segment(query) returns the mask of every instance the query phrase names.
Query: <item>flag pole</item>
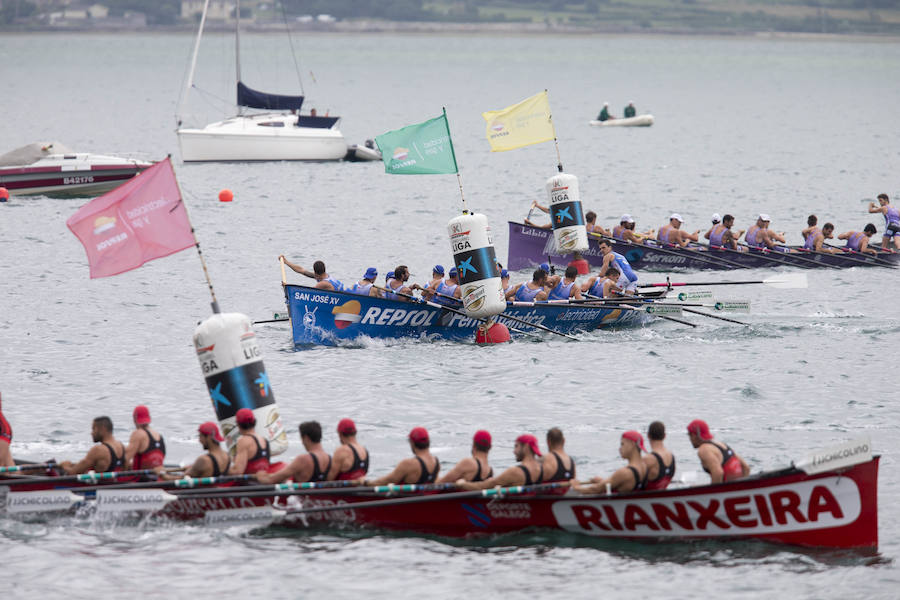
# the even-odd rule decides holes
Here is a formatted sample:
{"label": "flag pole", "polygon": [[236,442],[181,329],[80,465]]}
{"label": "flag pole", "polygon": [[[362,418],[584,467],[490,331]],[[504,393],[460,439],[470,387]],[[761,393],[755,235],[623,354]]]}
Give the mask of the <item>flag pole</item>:
{"label": "flag pole", "polygon": [[[211,307],[214,314],[220,314],[220,310],[215,293],[204,257],[192,223],[190,217],[187,205],[184,201],[184,195],[176,176],[174,177],[179,194],[179,202],[184,203],[185,214],[190,225],[192,237],[194,238],[194,244],[197,250],[212,299]],[[174,211],[176,207],[173,207],[170,212]],[[167,159],[171,160],[171,154]],[[172,169],[174,175],[174,166]]]}
{"label": "flag pole", "polygon": [[455,155],[455,152],[449,130],[449,122],[446,111],[446,107],[442,107],[444,119],[447,126],[448,137],[452,155],[456,168],[456,172],[459,188],[461,200],[463,207],[463,213],[467,214],[469,213],[463,191],[461,179]]}
{"label": "flag pole", "polygon": [[[549,120],[554,133],[554,142],[557,155],[557,159],[558,163],[557,167],[559,172],[562,173],[563,169],[559,147],[558,141],[552,119],[552,111],[549,115]],[[549,90],[545,88],[545,92],[548,96],[548,108],[549,106]]]}

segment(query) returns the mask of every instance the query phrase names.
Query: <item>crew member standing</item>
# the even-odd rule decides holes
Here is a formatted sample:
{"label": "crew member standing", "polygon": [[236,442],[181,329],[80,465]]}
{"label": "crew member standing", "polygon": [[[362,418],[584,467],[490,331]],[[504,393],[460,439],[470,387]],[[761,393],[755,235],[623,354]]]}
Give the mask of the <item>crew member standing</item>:
{"label": "crew member standing", "polygon": [[144,405],[137,405],[133,411],[133,421],[135,425],[135,429],[130,436],[125,455],[126,467],[134,470],[151,469],[163,465],[166,451],[164,439],[162,435],[150,427],[151,420],[149,409]]}
{"label": "crew member standing", "polygon": [[748,476],[750,472],[748,464],[725,443],[714,440],[706,422],[696,418],[687,425],[688,434],[692,446],[698,450],[698,454],[703,468],[711,476],[711,483],[719,483],[738,479]]}
{"label": "crew member standing", "polygon": [[252,474],[262,471],[266,471],[270,465],[270,441],[255,432],[256,419],[252,411],[246,407],[238,410],[235,416],[240,436],[235,446],[236,450],[233,462],[229,473],[233,475]]}
{"label": "crew member standing", "polygon": [[885,227],[882,240],[882,250],[887,251],[892,251],[891,246],[891,240],[897,250],[900,250],[900,210],[890,204],[889,198],[887,194],[881,193],[877,198],[879,205],[877,206],[873,203],[869,204],[868,213],[878,213],[883,214],[885,221]]}
{"label": "crew member standing", "polygon": [[369,452],[356,440],[357,430],[354,421],[348,418],[340,419],[337,427],[337,431],[341,445],[334,451],[332,465],[327,477],[328,480],[355,480],[363,477],[367,474],[369,466]]}

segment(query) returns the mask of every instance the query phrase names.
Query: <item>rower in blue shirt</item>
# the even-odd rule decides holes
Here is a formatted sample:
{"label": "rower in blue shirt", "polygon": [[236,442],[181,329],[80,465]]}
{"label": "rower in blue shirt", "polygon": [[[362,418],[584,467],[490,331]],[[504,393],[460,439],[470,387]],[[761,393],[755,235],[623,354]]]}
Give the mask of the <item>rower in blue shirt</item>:
{"label": "rower in blue shirt", "polygon": [[606,277],[606,272],[611,266],[615,266],[620,273],[617,285],[623,290],[626,295],[634,295],[637,290],[637,284],[638,278],[626,258],[622,255],[613,251],[609,241],[604,240],[599,243],[600,250],[603,255],[603,262],[600,269],[600,275]]}
{"label": "rower in blue shirt", "polygon": [[343,291],[343,286],[340,281],[329,276],[326,270],[325,264],[322,260],[316,261],[313,265],[313,271],[308,270],[287,260],[283,254],[279,256],[279,260],[283,260],[286,265],[296,272],[316,280],[315,288],[330,291]]}
{"label": "rower in blue shirt", "polygon": [[572,297],[580,300],[582,297],[580,288],[576,282],[578,274],[577,268],[573,266],[567,267],[563,278],[560,278],[558,282],[549,293],[548,300],[566,300]]}

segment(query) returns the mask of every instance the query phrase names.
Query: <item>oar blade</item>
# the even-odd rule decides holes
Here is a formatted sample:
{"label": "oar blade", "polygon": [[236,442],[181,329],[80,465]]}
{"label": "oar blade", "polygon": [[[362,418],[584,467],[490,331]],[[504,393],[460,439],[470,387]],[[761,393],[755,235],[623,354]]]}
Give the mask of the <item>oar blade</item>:
{"label": "oar blade", "polygon": [[83,500],[83,498],[65,489],[59,490],[49,490],[18,492],[7,492],[6,497],[6,510],[7,514],[60,512],[65,511]]}
{"label": "oar blade", "polygon": [[138,511],[151,511],[162,510],[170,502],[176,500],[177,496],[168,493],[162,489],[112,489],[108,490],[98,490],[96,494],[96,504],[98,513],[118,513]]}
{"label": "oar blade", "polygon": [[780,289],[803,289],[808,288],[808,278],[806,273],[785,273],[772,278],[764,279],[762,283]]}
{"label": "oar blade", "polygon": [[650,314],[657,315],[682,315],[682,307],[678,305],[654,303],[644,306],[644,311]]}
{"label": "oar blade", "polygon": [[727,312],[749,313],[751,309],[751,303],[748,301],[717,301],[712,306],[716,311]]}
{"label": "oar blade", "polygon": [[217,527],[249,526],[256,527],[264,527],[286,516],[286,511],[269,506],[260,506],[248,508],[213,510],[205,512],[204,522],[207,525]]}

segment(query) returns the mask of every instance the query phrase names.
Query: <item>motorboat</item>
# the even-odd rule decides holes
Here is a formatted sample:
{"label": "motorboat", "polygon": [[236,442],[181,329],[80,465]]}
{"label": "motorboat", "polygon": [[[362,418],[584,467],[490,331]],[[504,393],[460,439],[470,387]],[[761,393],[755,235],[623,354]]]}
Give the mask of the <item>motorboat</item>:
{"label": "motorboat", "polygon": [[355,144],[348,146],[347,153],[344,158],[345,161],[356,162],[382,161],[382,153],[376,148],[373,140],[369,139],[362,145]]}
{"label": "motorboat", "polygon": [[98,195],[114,188],[152,165],[146,162],[124,157],[76,152],[57,142],[36,142],[19,148],[0,156],[0,187],[5,187],[11,195],[86,196]]}
{"label": "motorboat", "polygon": [[592,126],[601,127],[645,127],[653,125],[654,121],[653,115],[649,114],[641,114],[633,117],[608,119],[604,121],[592,120],[588,123]]}

